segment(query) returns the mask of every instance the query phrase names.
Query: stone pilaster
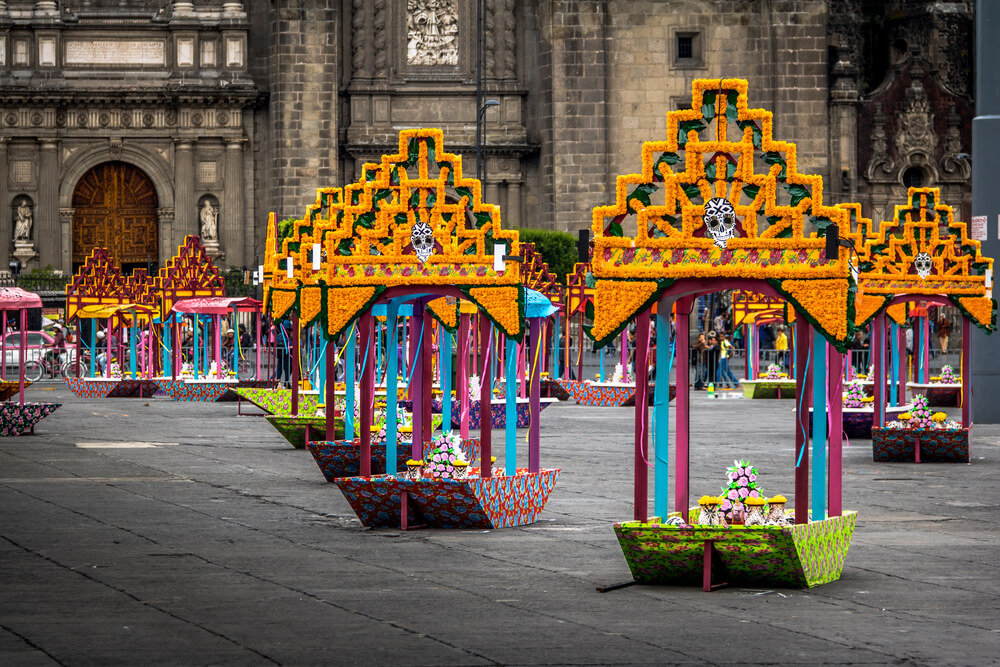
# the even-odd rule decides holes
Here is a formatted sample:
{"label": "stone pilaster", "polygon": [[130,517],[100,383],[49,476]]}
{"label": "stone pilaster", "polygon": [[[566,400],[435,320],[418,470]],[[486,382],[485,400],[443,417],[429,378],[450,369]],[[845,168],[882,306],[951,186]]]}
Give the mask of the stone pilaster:
{"label": "stone pilaster", "polygon": [[72,262],[72,222],[75,209],[60,207],[58,212],[59,218],[59,226],[61,238],[61,258],[60,267],[63,272],[68,275],[72,275],[73,271]]}
{"label": "stone pilaster", "polygon": [[13,236],[12,210],[9,205],[10,199],[10,193],[8,189],[8,147],[9,137],[0,137],[0,267],[6,267],[9,260],[11,243]]}
{"label": "stone pilaster", "polygon": [[62,265],[62,252],[61,243],[52,243],[47,239],[61,239],[61,231],[59,227],[58,206],[59,175],[58,160],[58,141],[45,139],[40,141],[39,177],[38,200],[35,206],[34,226],[33,235],[36,246],[40,251],[39,260],[41,266],[51,265],[56,268]]}
{"label": "stone pilaster", "polygon": [[160,255],[159,262],[162,267],[168,261],[176,251],[177,244],[174,243],[174,227],[175,209],[168,207],[156,209],[159,233],[159,249]]}
{"label": "stone pilaster", "polygon": [[199,230],[196,213],[197,205],[194,190],[193,141],[185,140],[177,140],[175,144],[174,164],[175,168],[174,180],[175,192],[175,216],[174,237],[170,245],[170,252],[173,253],[183,240],[186,235],[199,235]]}
{"label": "stone pilaster", "polygon": [[245,139],[226,139],[225,166],[225,188],[221,205],[218,230],[227,265],[231,267],[241,267],[245,265],[244,238],[248,234],[252,235],[252,228],[248,230],[244,216],[243,189],[243,148]]}
{"label": "stone pilaster", "polygon": [[508,228],[515,225],[518,227],[524,226],[525,222],[521,213],[521,183],[514,181],[507,182],[507,203],[506,208],[503,212],[503,220]]}

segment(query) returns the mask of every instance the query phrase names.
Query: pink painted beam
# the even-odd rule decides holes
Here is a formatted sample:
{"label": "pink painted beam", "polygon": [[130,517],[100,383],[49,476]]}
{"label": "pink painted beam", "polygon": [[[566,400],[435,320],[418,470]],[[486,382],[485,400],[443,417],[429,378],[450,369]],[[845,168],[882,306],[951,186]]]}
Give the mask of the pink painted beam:
{"label": "pink painted beam", "polygon": [[420,389],[423,407],[420,424],[420,433],[422,450],[429,450],[432,438],[432,401],[433,373],[432,369],[433,347],[433,319],[425,310],[429,299],[423,299],[414,307],[419,307],[424,310],[423,340],[421,346],[421,358],[417,361],[422,364],[421,383]]}
{"label": "pink painted beam", "polygon": [[[458,338],[458,373],[455,390],[456,396],[460,402],[460,432],[463,439],[469,439],[469,416],[470,404],[468,395],[470,342],[471,335],[470,324],[471,316],[466,314],[460,315]],[[451,429],[451,424],[444,424],[443,429]],[[444,397],[444,400],[450,400],[450,397]]]}
{"label": "pink painted beam", "polygon": [[796,416],[795,449],[794,498],[795,520],[797,524],[808,523],[809,497],[809,463],[808,440],[809,409],[812,404],[812,364],[825,361],[809,359],[811,327],[804,317],[798,315],[796,321],[796,343],[795,348],[797,372],[796,377],[796,399],[797,403]]}
{"label": "pink painted beam", "polygon": [[649,421],[648,416],[648,355],[650,310],[644,310],[636,317],[635,392],[635,459],[634,482],[634,518],[638,521],[646,521],[648,517],[648,474],[647,465]]}
{"label": "pink painted beam", "polygon": [[[961,374],[961,385],[962,427],[971,429],[972,424],[971,419],[972,392],[971,379],[971,324],[968,318],[962,317],[962,343]],[[971,432],[969,438],[969,449],[971,461]]]}
{"label": "pink painted beam", "polygon": [[901,406],[906,404],[906,390],[907,386],[906,371],[906,356],[906,331],[905,327],[897,327],[897,349],[901,351],[898,357],[897,375],[898,385],[897,389],[898,403]]}
{"label": "pink painted beam", "polygon": [[690,371],[689,366],[690,358],[689,349],[690,327],[689,320],[692,301],[691,297],[684,297],[677,301],[676,328],[676,404],[675,419],[676,423],[675,448],[676,452],[675,489],[675,511],[681,512],[682,517],[686,520],[689,496],[689,465]]}
{"label": "pink painted beam", "polygon": [[[541,331],[541,323],[540,318],[531,318],[529,322],[529,333],[532,347],[525,346],[525,357],[532,359],[530,370],[530,393],[529,404],[530,416],[528,446],[529,472],[536,473],[540,471],[540,379],[541,369],[545,367],[540,360],[540,356],[536,351],[544,347],[544,335]],[[533,363],[537,357],[539,361],[537,365]]]}
{"label": "pink painted beam", "polygon": [[361,378],[359,411],[360,415],[360,474],[364,477],[371,477],[371,430],[373,406],[374,382],[374,365],[370,357],[373,353],[372,336],[372,317],[369,310],[361,316],[359,329],[361,342],[364,347],[364,351],[359,350],[359,357],[366,360]]}
{"label": "pink painted beam", "polygon": [[293,312],[291,319],[291,357],[290,355],[292,388],[291,401],[291,413],[294,417],[298,415],[299,399],[299,371],[300,349],[300,336],[298,319],[298,315]]}
{"label": "pink painted beam", "polygon": [[829,367],[828,379],[829,413],[830,424],[829,431],[828,495],[829,501],[829,516],[840,516],[843,512],[843,486],[842,482],[843,472],[842,449],[843,428],[842,415],[843,403],[842,399],[843,381],[843,372],[846,356],[828,343]]}
{"label": "pink painted beam", "polygon": [[873,383],[874,408],[873,427],[882,427],[885,423],[885,372],[886,366],[885,361],[886,353],[886,319],[883,311],[878,314],[872,324],[871,340],[873,349],[873,370],[871,379]]}
{"label": "pink painted beam", "polygon": [[480,459],[481,477],[486,478],[491,476],[491,407],[492,387],[490,381],[492,377],[492,362],[490,329],[491,325],[488,318],[480,315],[479,322],[480,350],[480,356],[483,361],[481,379],[483,383],[480,395]]}

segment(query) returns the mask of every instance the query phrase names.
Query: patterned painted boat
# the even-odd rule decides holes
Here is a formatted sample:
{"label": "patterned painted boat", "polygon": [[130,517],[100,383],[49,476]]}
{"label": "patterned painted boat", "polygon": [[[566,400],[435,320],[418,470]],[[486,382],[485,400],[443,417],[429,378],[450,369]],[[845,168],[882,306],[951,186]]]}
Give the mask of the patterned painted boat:
{"label": "patterned painted boat", "polygon": [[771,380],[762,378],[755,380],[740,380],[741,385],[745,397],[752,399],[766,399],[795,398],[796,394],[796,382],[794,379],[788,380]]}
{"label": "patterned painted boat", "polygon": [[954,429],[936,429],[892,428],[872,428],[873,460],[877,462],[911,462],[968,463],[972,460],[968,428]]}
{"label": "patterned painted boat", "polygon": [[35,425],[50,415],[62,405],[58,403],[26,402],[23,406],[16,402],[2,402],[0,406],[0,436],[17,436],[33,430]]}
{"label": "patterned painted boat", "polygon": [[544,469],[534,474],[519,468],[517,475],[480,478],[478,469],[472,468],[470,478],[459,480],[449,479],[445,480],[431,479],[407,480],[402,473],[395,476],[352,477],[336,479],[336,483],[363,524],[368,527],[401,527],[403,492],[406,493],[406,525],[418,525],[436,528],[468,528],[488,529],[518,526],[533,523],[543,509],[556,483],[560,469]]}
{"label": "patterned painted boat", "polygon": [[[338,440],[336,441],[309,441],[307,447],[328,482],[333,482],[339,478],[360,476],[360,440]],[[372,443],[372,473],[377,475],[386,473],[386,452],[385,443]],[[411,447],[409,442],[402,442],[397,448],[397,471],[405,470],[407,461],[411,455]],[[479,458],[480,447],[478,438],[463,440],[462,446],[468,460],[474,461]]]}

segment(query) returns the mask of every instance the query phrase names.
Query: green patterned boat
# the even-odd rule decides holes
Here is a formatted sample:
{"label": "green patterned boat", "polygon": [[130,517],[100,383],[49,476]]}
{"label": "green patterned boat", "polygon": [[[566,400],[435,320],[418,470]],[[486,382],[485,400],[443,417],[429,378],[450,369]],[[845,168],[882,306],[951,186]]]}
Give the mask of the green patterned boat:
{"label": "green patterned boat", "polygon": [[[266,415],[267,420],[295,449],[304,449],[306,445],[306,433],[309,429],[309,440],[326,440],[325,430],[326,426],[326,418],[313,416],[296,416]],[[335,420],[335,427],[338,437],[344,434],[344,424],[342,419],[338,417]]]}
{"label": "green patterned boat", "polygon": [[798,525],[780,526],[738,526],[725,527],[692,525],[683,527],[663,524],[657,521],[616,523],[614,528],[635,581],[641,584],[697,585],[703,584],[706,543],[711,542],[725,572],[716,574],[731,584],[810,588],[839,579],[855,526],[857,512],[847,512],[842,515]]}

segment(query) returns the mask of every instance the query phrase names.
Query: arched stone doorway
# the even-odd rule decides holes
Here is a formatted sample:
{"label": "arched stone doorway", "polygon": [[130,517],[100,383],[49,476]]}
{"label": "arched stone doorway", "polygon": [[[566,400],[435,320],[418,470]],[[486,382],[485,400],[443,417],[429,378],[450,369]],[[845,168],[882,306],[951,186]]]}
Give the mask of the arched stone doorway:
{"label": "arched stone doorway", "polygon": [[157,213],[158,200],[154,184],[142,170],[125,162],[113,161],[100,164],[87,171],[76,184],[72,198],[73,212],[72,232],[73,240],[72,261],[75,272],[95,247],[105,247],[126,276],[136,268],[156,269],[158,262],[158,236]]}

